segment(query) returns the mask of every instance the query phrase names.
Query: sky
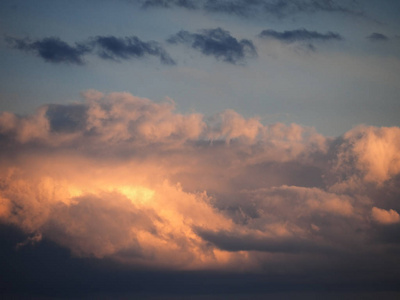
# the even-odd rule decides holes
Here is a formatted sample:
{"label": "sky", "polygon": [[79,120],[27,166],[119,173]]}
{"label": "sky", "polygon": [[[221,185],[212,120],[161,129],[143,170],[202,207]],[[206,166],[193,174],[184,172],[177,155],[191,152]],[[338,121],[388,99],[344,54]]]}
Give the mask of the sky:
{"label": "sky", "polygon": [[136,299],[301,299],[397,299],[400,295],[400,122],[398,117],[400,110],[400,2],[388,0],[343,1],[337,0],[147,0],[15,1],[2,0],[0,4],[0,253],[0,294],[19,299],[85,299],[89,298]]}

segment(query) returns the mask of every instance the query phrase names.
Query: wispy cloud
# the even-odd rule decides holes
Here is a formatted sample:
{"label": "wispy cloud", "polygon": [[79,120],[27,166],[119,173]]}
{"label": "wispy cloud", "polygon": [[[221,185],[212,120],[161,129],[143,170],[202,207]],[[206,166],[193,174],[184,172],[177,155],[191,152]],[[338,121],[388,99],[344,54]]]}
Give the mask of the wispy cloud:
{"label": "wispy cloud", "polygon": [[227,31],[220,28],[216,28],[214,29],[207,29],[203,30],[199,33],[193,33],[186,31],[181,31],[169,38],[167,42],[174,44],[182,43],[190,46],[194,49],[201,51],[204,55],[213,56],[218,59],[221,59],[226,62],[234,64],[244,61],[246,57],[251,57],[257,55],[256,49],[252,41],[245,39],[239,40],[234,37]]}
{"label": "wispy cloud", "polygon": [[341,2],[333,0],[323,0],[319,1],[309,0],[202,0],[198,1],[184,0],[140,0],[136,2],[141,3],[142,7],[148,8],[152,7],[165,8],[180,7],[190,9],[196,9],[214,13],[220,13],[245,17],[250,17],[264,15],[274,16],[280,18],[301,13],[316,13],[320,12],[335,13],[339,13],[352,15],[363,16],[363,14],[354,3],[348,3],[344,4]]}
{"label": "wispy cloud", "polygon": [[199,7],[195,4],[199,2],[198,1],[188,0],[143,0],[145,1],[140,1],[142,5],[142,7],[147,8],[153,7],[170,8],[174,6],[181,7],[189,9],[196,9]]}
{"label": "wispy cloud", "polygon": [[388,41],[389,39],[390,38],[385,35],[381,33],[380,33],[375,32],[365,38],[369,39],[370,41],[377,42]]}

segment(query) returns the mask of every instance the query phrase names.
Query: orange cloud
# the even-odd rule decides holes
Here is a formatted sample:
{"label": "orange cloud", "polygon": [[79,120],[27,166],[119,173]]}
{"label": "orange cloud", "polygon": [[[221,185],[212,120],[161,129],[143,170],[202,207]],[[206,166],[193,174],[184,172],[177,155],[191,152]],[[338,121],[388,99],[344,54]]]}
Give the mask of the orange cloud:
{"label": "orange cloud", "polygon": [[400,221],[400,216],[396,211],[392,209],[388,210],[382,209],[376,207],[372,207],[372,216],[375,221],[379,223],[386,224],[390,224],[399,223]]}
{"label": "orange cloud", "polygon": [[[34,114],[22,117],[9,113],[0,114],[0,140],[3,146],[0,152],[0,222],[16,226],[31,236],[19,245],[28,246],[49,239],[70,250],[75,256],[107,258],[132,266],[175,269],[222,269],[259,270],[278,259],[284,261],[296,254],[295,261],[307,260],[310,254],[321,253],[328,257],[333,253],[347,253],[361,248],[368,253],[377,223],[390,224],[399,223],[399,204],[394,200],[398,194],[399,128],[359,127],[336,139],[323,137],[313,129],[295,124],[263,124],[256,118],[245,118],[236,112],[228,110],[207,118],[197,113],[183,114],[175,112],[175,104],[170,100],[160,104],[125,93],[104,94],[94,91],[84,93],[85,102],[68,105],[45,105]],[[384,205],[394,208],[388,211],[377,208]],[[371,211],[376,222],[370,222]]]}

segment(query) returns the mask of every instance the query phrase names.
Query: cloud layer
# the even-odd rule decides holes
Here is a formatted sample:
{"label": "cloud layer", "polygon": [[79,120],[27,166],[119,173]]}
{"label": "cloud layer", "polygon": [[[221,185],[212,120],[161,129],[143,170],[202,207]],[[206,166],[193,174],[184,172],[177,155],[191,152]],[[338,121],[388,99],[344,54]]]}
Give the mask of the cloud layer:
{"label": "cloud layer", "polygon": [[219,13],[244,17],[251,17],[263,15],[267,15],[280,18],[302,13],[314,13],[319,12],[338,13],[361,16],[362,14],[354,3],[344,3],[340,1],[330,0],[313,1],[311,0],[228,0],[200,0],[196,1],[190,0],[138,0],[142,7],[147,8],[168,8],[179,7],[192,10],[201,10],[212,13]]}
{"label": "cloud layer", "polygon": [[[30,236],[27,240],[18,242],[17,248],[35,247],[46,239],[68,249],[77,257],[107,258],[134,267],[175,270],[245,270],[273,274],[284,268],[289,274],[309,271],[324,272],[339,267],[345,273],[347,261],[357,257],[351,268],[361,271],[364,265],[372,260],[370,277],[398,259],[399,210],[400,150],[400,128],[356,127],[339,138],[327,138],[309,128],[294,124],[263,124],[256,118],[245,118],[231,109],[209,117],[198,114],[178,114],[172,100],[161,103],[123,93],[102,94],[94,90],[84,93],[85,102],[68,105],[47,105],[39,108],[35,114],[20,116],[5,112],[0,115],[0,138],[3,146],[0,155],[0,217],[2,223],[14,225]],[[385,257],[384,261],[375,261],[375,257]]]}

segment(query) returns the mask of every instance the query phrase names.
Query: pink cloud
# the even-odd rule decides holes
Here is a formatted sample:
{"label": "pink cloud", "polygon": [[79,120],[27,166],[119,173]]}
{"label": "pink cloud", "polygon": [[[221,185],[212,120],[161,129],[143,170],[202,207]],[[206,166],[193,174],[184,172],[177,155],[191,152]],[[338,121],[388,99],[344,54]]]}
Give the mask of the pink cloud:
{"label": "pink cloud", "polygon": [[[35,114],[21,117],[10,113],[0,114],[0,138],[4,146],[0,152],[0,222],[14,225],[32,236],[51,240],[71,250],[75,256],[108,258],[135,266],[175,269],[226,269],[239,267],[244,270],[254,270],[277,260],[283,262],[296,252],[296,264],[308,261],[310,254],[321,253],[328,264],[331,253],[351,253],[357,249],[367,256],[374,251],[371,240],[385,248],[375,233],[380,224],[394,224],[399,222],[398,184],[399,180],[399,128],[359,127],[336,139],[324,137],[313,129],[295,124],[263,124],[256,118],[246,118],[231,109],[208,117],[195,113],[186,114],[178,113],[172,100],[158,103],[126,93],[104,94],[91,90],[85,94],[85,102],[68,105],[49,105],[41,107]],[[39,238],[31,239],[26,244],[41,243]],[[377,207],[393,207],[389,212]]]}
{"label": "pink cloud", "polygon": [[372,207],[372,216],[375,221],[379,223],[386,224],[390,224],[399,223],[400,221],[400,216],[396,211],[392,209],[388,210],[382,209],[376,207]]}

